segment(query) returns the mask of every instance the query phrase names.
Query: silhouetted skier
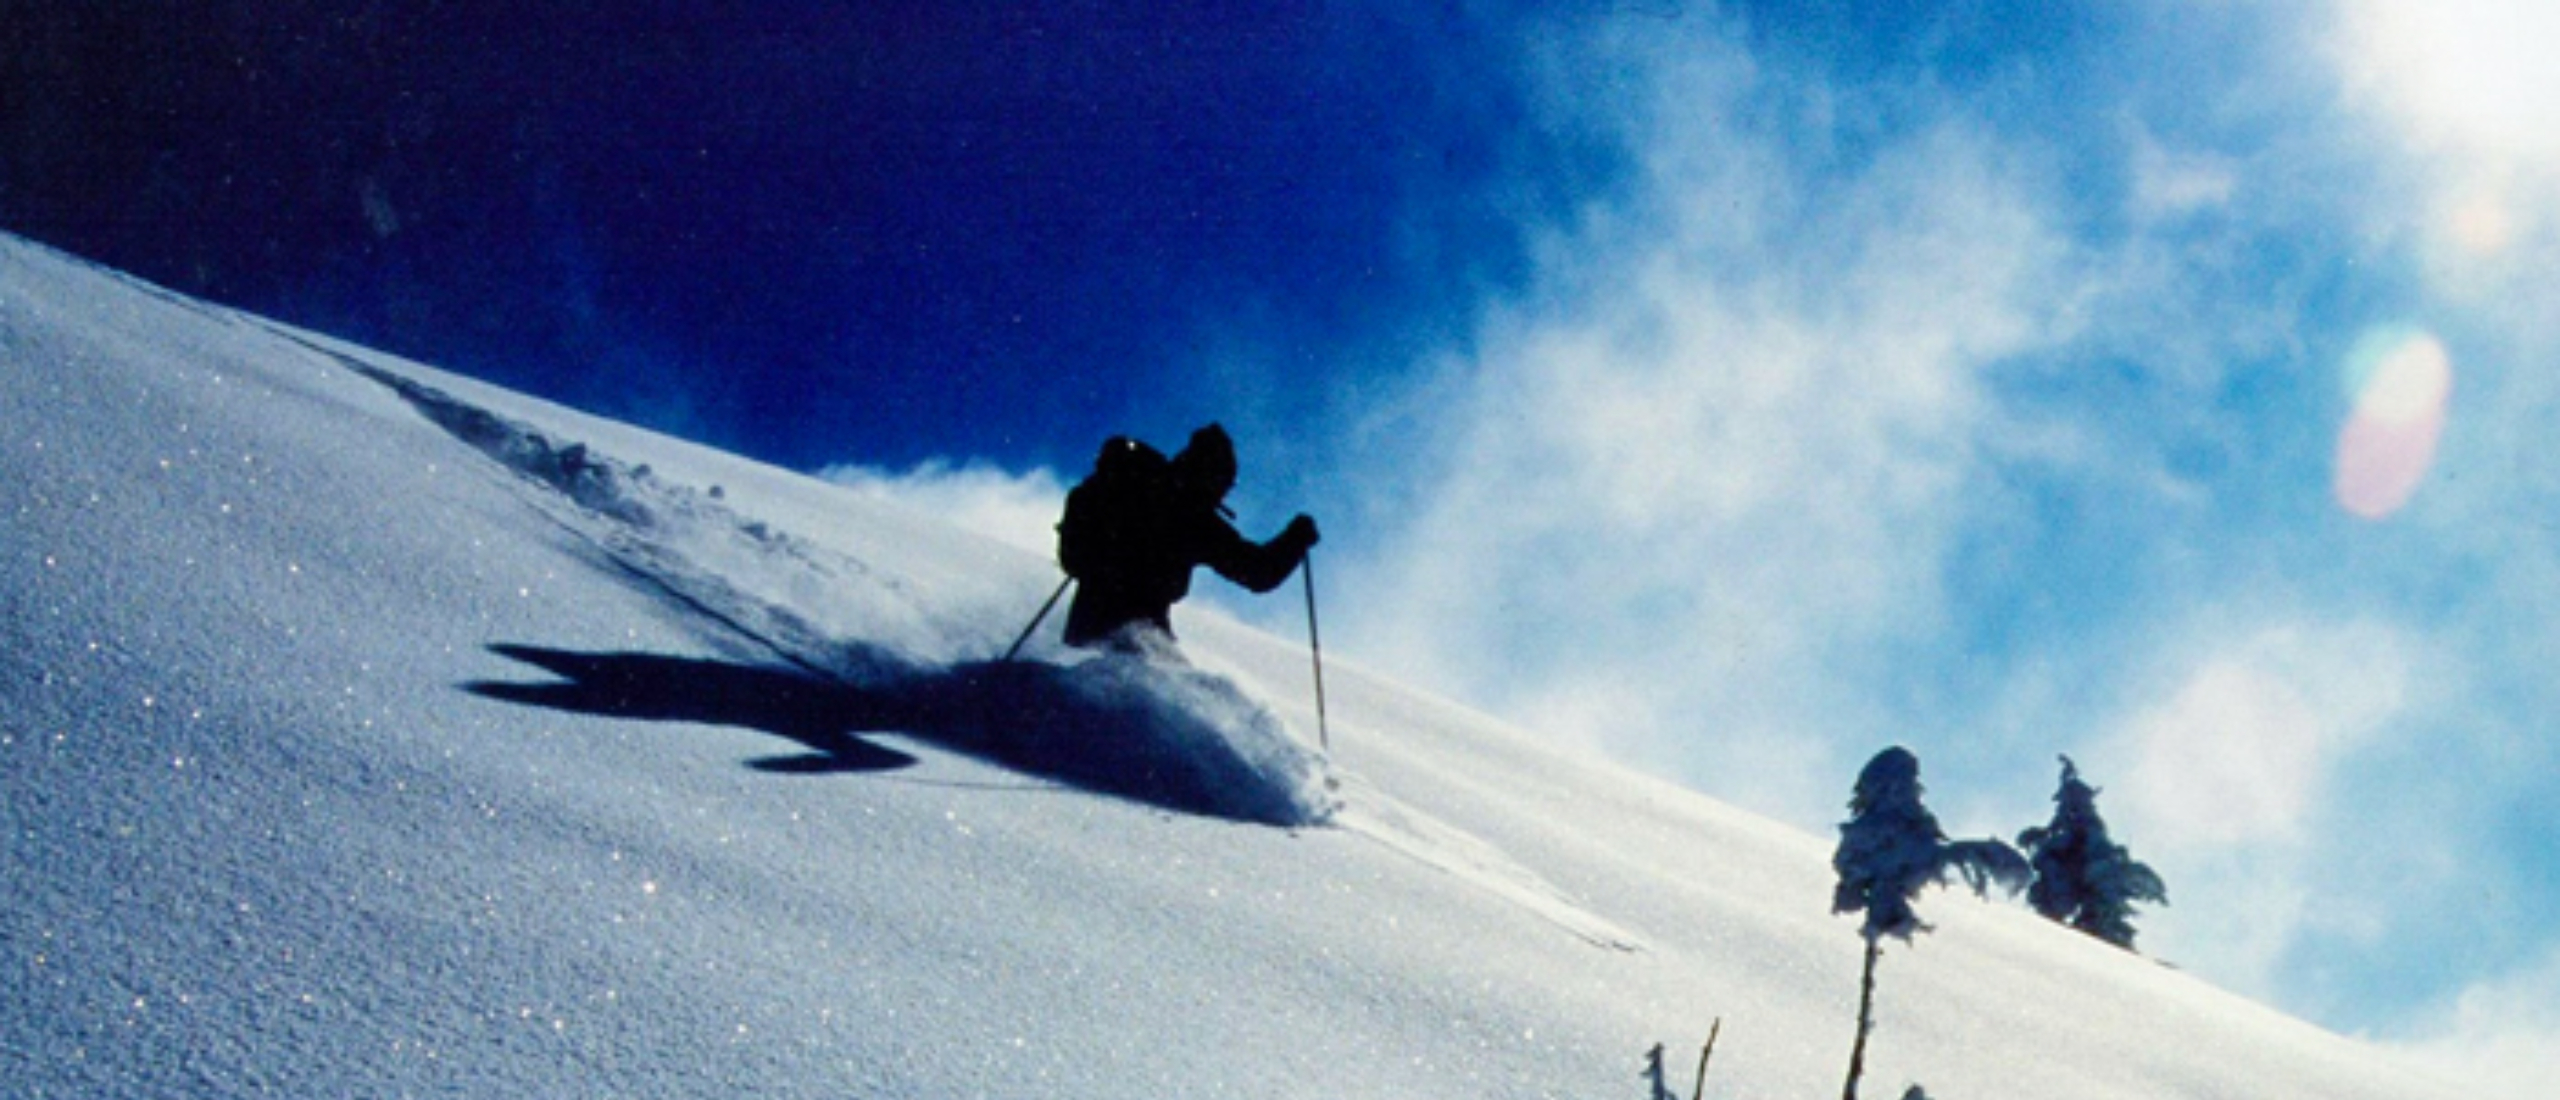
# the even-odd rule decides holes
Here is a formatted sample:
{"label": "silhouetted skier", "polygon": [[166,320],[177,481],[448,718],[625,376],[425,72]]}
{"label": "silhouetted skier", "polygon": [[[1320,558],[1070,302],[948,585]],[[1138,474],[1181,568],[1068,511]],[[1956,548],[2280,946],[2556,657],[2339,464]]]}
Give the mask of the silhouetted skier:
{"label": "silhouetted skier", "polygon": [[1169,460],[1147,443],[1119,436],[1104,443],[1092,473],[1069,493],[1059,526],[1059,563],[1078,584],[1063,634],[1068,645],[1093,646],[1108,642],[1131,624],[1145,624],[1171,637],[1170,607],[1188,594],[1192,569],[1205,564],[1227,579],[1256,593],[1270,592],[1286,581],[1320,538],[1314,520],[1300,513],[1273,539],[1257,544],[1238,533],[1223,502],[1235,481],[1238,469],[1232,442],[1220,425],[1212,424],[1195,431],[1182,451]]}

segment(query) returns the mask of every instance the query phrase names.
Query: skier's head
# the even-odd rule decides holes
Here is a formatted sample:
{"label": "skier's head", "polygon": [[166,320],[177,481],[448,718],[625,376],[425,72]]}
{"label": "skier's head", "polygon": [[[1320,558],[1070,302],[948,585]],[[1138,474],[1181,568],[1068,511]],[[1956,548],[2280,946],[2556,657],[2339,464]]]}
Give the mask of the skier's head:
{"label": "skier's head", "polygon": [[1172,460],[1172,479],[1177,491],[1187,498],[1209,504],[1221,502],[1233,486],[1237,475],[1237,461],[1231,439],[1220,425],[1212,423],[1195,431],[1184,448]]}

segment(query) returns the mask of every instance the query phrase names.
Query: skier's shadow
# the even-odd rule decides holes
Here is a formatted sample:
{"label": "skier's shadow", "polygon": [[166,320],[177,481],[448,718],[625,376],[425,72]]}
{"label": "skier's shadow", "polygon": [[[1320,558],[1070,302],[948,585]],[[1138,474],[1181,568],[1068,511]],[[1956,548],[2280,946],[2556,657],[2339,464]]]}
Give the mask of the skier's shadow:
{"label": "skier's shadow", "polygon": [[499,643],[491,651],[558,676],[551,682],[470,682],[462,689],[488,699],[617,718],[724,725],[761,731],[796,743],[806,752],[747,761],[756,770],[788,774],[879,773],[913,766],[917,756],[866,739],[862,732],[897,732],[1022,772],[1176,811],[1286,826],[1312,823],[1325,809],[1309,805],[1288,770],[1238,758],[1195,717],[1152,704],[1145,694],[1097,690],[1098,678],[1041,662],[982,662],[926,670],[877,653],[857,651],[845,656],[842,678],[802,670],[644,653],[586,653]]}
{"label": "skier's shadow", "polygon": [[758,730],[798,743],[807,753],[750,760],[749,766],[770,772],[800,774],[883,772],[915,765],[917,757],[863,738],[853,731],[895,726],[890,701],[864,689],[789,670],[648,653],[586,653],[499,643],[491,651],[554,674],[557,681],[532,683],[481,681],[463,685],[465,690],[487,698],[584,714],[653,721],[702,723]]}

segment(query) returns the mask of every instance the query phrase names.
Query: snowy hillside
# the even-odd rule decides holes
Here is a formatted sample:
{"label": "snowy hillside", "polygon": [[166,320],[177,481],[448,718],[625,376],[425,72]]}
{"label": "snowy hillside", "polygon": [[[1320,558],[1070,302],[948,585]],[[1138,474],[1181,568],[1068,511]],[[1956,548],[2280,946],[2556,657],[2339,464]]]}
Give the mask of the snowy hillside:
{"label": "snowy hillside", "polygon": [[[822,484],[173,295],[0,237],[0,600],[0,798],[9,892],[0,904],[0,1093],[15,1096],[1557,1097],[1642,1100],[1644,1052],[1669,1043],[1671,1087],[1687,1096],[1697,1045],[1721,1017],[1709,1097],[1834,1097],[1853,1031],[1861,950],[1853,919],[1830,916],[1829,840],[1768,824],[1346,666],[1327,667],[1332,756],[1316,752],[1305,650],[1185,608],[1187,671],[1032,646],[1026,664],[994,661],[1057,580],[1048,561]],[[1891,1097],[1916,1080],[1937,1098],[2451,1098],[2375,1053],[2000,904],[1945,891],[1922,903],[1937,931],[1884,957],[1866,1095]]]}

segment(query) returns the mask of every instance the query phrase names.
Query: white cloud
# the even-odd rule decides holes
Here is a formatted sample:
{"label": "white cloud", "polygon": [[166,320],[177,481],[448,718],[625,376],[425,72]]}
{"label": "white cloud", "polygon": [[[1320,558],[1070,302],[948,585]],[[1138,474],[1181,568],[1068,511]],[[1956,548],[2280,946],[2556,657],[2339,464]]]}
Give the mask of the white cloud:
{"label": "white cloud", "polygon": [[2369,623],[2329,628],[2286,626],[2266,629],[2234,645],[2215,646],[2172,696],[2133,720],[2122,736],[2130,744],[2119,797],[2158,842],[2177,846],[2210,847],[2298,840],[2317,808],[2325,779],[2336,762],[2398,714],[2405,701],[2408,667],[2402,644],[2388,629]]}
{"label": "white cloud", "polygon": [[2138,125],[2132,127],[2132,213],[2146,221],[2181,218],[2223,210],[2235,200],[2241,184],[2241,169],[2228,158],[2205,152],[2172,148]]}
{"label": "white cloud", "polygon": [[1362,594],[1362,647],[1566,737],[1669,769],[1717,794],[1801,821],[1835,811],[1836,797],[1782,805],[1807,793],[1723,767],[1737,747],[1822,765],[1831,740],[1870,737],[1889,723],[1856,674],[1876,645],[1933,631],[1945,614],[1939,580],[1984,450],[2003,429],[1986,392],[1991,368],[2066,335],[2069,247],[2038,215],[2034,189],[1996,141],[1955,117],[1920,126],[1845,168],[1795,132],[1740,122],[1817,96],[1764,79],[1723,42],[1686,40],[1632,48],[1592,70],[1646,76],[1577,92],[1609,101],[1562,108],[1631,120],[1625,138],[1643,162],[1642,186],[1548,240],[1533,293],[1487,313],[1469,357],[1444,364],[1431,433],[1439,448],[1418,508],[1396,517],[1376,590]]}
{"label": "white cloud", "polygon": [[1057,475],[1044,468],[1017,475],[976,461],[957,467],[937,459],[901,473],[860,466],[834,466],[817,475],[870,498],[891,501],[907,508],[934,515],[965,529],[1044,556],[1055,551],[1055,525],[1063,507],[1066,488]]}
{"label": "white cloud", "polygon": [[2125,791],[2170,842],[2227,843],[2290,837],[2298,829],[2319,777],[2327,728],[2300,690],[2282,678],[2239,662],[2219,662],[2205,669],[2173,702],[2143,723],[2139,762]]}
{"label": "white cloud", "polygon": [[2535,965],[2485,982],[2468,989],[2418,1032],[2423,1037],[2400,1046],[2410,1060],[2442,1079],[2467,1083],[2479,1100],[2542,1100],[2560,1078],[2560,946],[2554,946]]}
{"label": "white cloud", "polygon": [[2337,803],[2340,776],[2361,751],[2382,749],[2414,706],[2421,654],[2401,632],[2376,622],[2290,623],[2237,631],[2215,622],[2184,630],[2163,647],[2172,665],[2162,696],[2127,717],[2088,754],[2093,779],[2105,788],[2107,814],[2120,837],[2169,881],[2172,905],[2145,920],[2146,947],[2244,994],[2275,999],[2287,955],[2314,931],[2367,940],[2386,924],[2367,892],[2341,887],[2338,861],[2354,860],[2358,875],[2382,875],[2381,863],[2415,864],[2433,850],[2417,836],[2401,838],[2388,852],[2357,855],[2340,850],[2360,842],[2322,831],[2338,821],[2375,816]]}

